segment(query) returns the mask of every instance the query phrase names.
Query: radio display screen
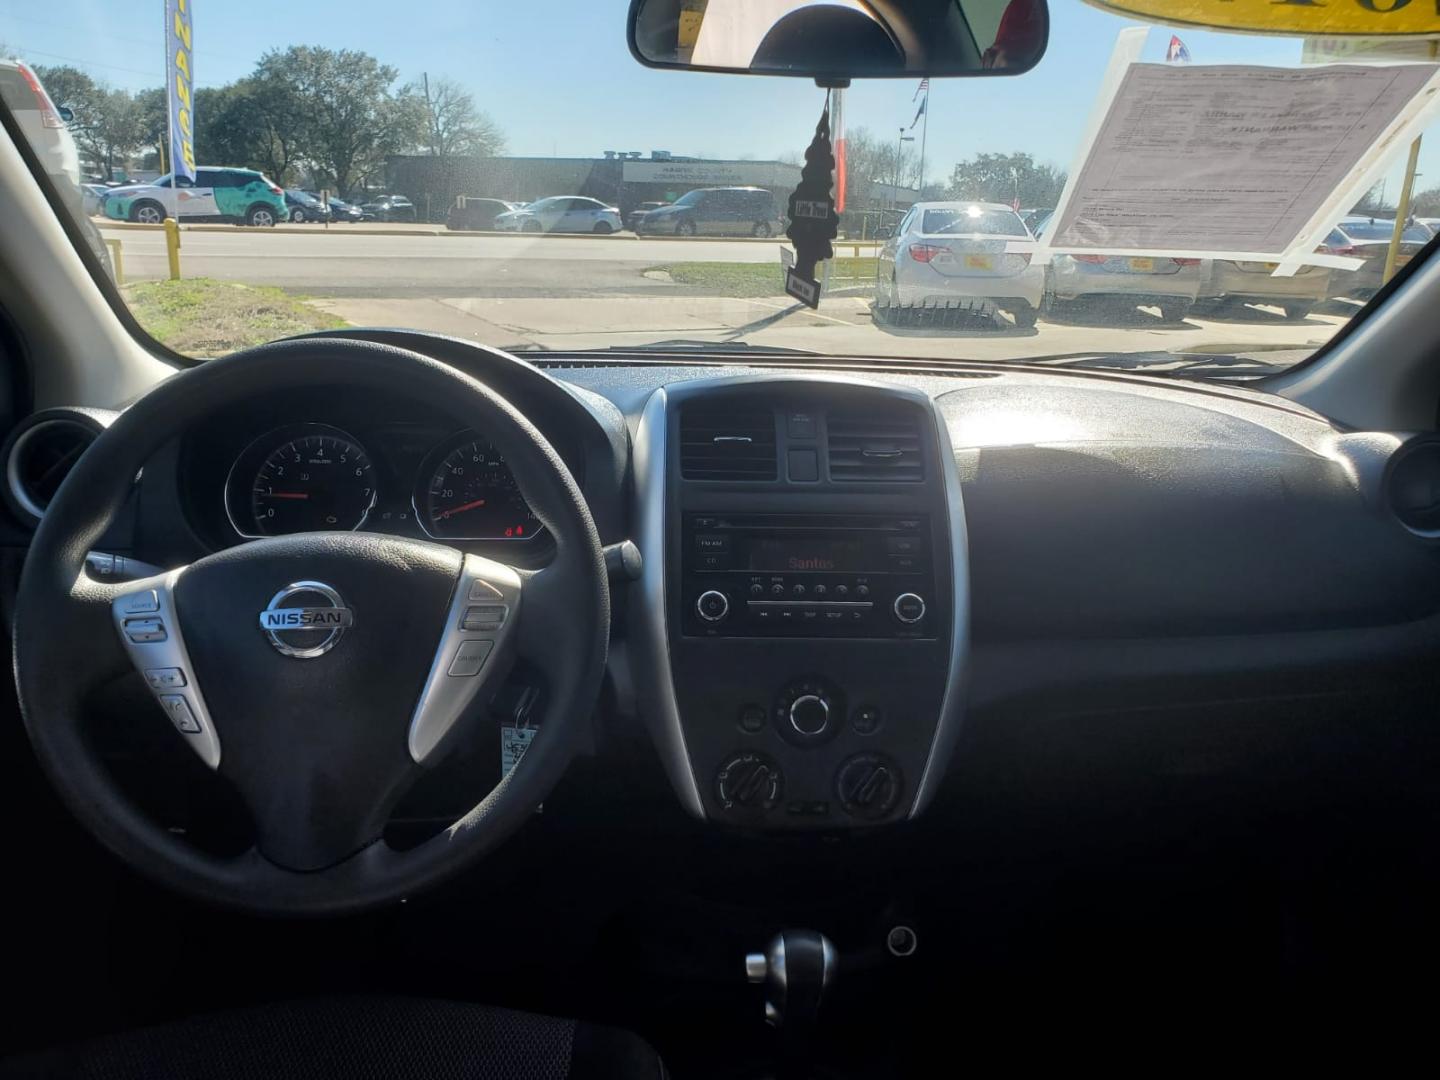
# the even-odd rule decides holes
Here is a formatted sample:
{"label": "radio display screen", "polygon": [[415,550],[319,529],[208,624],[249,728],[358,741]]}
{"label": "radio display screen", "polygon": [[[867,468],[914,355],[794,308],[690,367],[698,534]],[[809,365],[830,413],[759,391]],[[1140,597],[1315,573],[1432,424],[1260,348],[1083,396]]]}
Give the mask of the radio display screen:
{"label": "radio display screen", "polygon": [[773,573],[816,571],[821,572],[862,572],[873,571],[884,565],[883,555],[876,556],[875,545],[870,538],[840,538],[822,535],[800,536],[751,535],[745,539],[744,568],[754,572]]}

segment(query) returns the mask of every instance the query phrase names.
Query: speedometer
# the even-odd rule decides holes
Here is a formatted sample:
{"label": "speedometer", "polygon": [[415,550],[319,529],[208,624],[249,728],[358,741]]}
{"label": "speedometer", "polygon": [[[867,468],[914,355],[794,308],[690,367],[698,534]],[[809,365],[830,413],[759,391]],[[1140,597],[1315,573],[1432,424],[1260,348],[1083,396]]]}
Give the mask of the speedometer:
{"label": "speedometer", "polygon": [[252,536],[272,536],[311,531],[354,530],[363,524],[376,500],[374,469],[368,455],[358,441],[341,429],[321,424],[300,424],[270,432],[247,449],[233,470],[226,501],[238,532]]}
{"label": "speedometer", "polygon": [[415,510],[425,530],[432,538],[457,539],[529,540],[543,528],[523,498],[503,457],[488,443],[468,431],[443,444],[429,459],[422,475],[423,482],[415,496]]}

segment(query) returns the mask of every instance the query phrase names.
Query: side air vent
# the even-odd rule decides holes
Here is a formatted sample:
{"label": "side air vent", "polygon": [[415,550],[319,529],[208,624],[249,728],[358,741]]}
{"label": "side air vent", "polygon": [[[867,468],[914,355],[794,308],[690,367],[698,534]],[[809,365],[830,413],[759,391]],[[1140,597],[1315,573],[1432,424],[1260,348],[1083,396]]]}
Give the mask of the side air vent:
{"label": "side air vent", "polygon": [[43,419],[20,432],[11,446],[5,463],[7,487],[13,500],[18,507],[38,520],[43,514],[51,499],[82,454],[97,437],[97,431],[79,419]]}
{"label": "side air vent", "polygon": [[1401,447],[1392,458],[1386,482],[1385,496],[1392,511],[1402,525],[1416,535],[1429,539],[1440,538],[1440,442],[1424,438]]}
{"label": "side air vent", "polygon": [[921,482],[924,478],[923,453],[917,418],[913,414],[893,412],[867,412],[831,413],[828,423],[828,453],[830,480],[837,482]]}
{"label": "side air vent", "polygon": [[777,451],[775,414],[772,408],[750,406],[740,403],[733,405],[706,405],[693,405],[683,411],[680,424],[682,478],[689,480],[736,481],[774,481],[777,477]]}

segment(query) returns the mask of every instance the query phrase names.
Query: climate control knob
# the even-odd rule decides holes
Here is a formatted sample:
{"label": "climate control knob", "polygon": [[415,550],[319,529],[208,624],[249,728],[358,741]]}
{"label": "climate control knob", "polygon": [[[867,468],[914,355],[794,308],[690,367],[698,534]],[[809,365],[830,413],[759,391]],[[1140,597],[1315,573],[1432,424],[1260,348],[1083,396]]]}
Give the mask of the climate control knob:
{"label": "climate control knob", "polygon": [[717,590],[706,590],[699,596],[696,602],[696,612],[702,620],[712,623],[718,623],[724,620],[729,612],[729,601],[725,594]]}
{"label": "climate control knob", "polygon": [[769,810],[779,803],[783,794],[783,775],[778,765],[768,756],[752,751],[743,751],[733,755],[722,764],[716,776],[716,795],[723,809],[754,809]]}
{"label": "climate control knob", "polygon": [[791,726],[798,734],[808,737],[815,737],[824,733],[830,722],[830,705],[826,697],[817,693],[807,693],[796,697],[790,705],[788,718]]}
{"label": "climate control knob", "polygon": [[887,756],[875,752],[854,755],[842,764],[836,776],[836,792],[844,812],[870,822],[890,815],[896,808],[903,792],[903,779],[897,764]]}
{"label": "climate control knob", "polygon": [[902,623],[909,625],[917,623],[924,618],[926,611],[926,604],[923,598],[917,594],[910,592],[898,595],[893,604],[893,611],[896,619]]}

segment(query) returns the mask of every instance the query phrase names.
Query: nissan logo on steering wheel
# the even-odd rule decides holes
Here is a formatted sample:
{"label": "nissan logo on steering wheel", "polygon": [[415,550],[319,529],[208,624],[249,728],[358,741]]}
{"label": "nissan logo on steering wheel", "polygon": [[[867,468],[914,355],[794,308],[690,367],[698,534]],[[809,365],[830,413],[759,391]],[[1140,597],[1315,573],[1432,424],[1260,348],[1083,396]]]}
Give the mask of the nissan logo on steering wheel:
{"label": "nissan logo on steering wheel", "polygon": [[323,655],[336,645],[347,628],[353,625],[353,614],[336,590],[330,586],[316,581],[303,581],[290,584],[276,594],[259,616],[259,624],[273,646],[284,655],[296,658],[309,659]]}

